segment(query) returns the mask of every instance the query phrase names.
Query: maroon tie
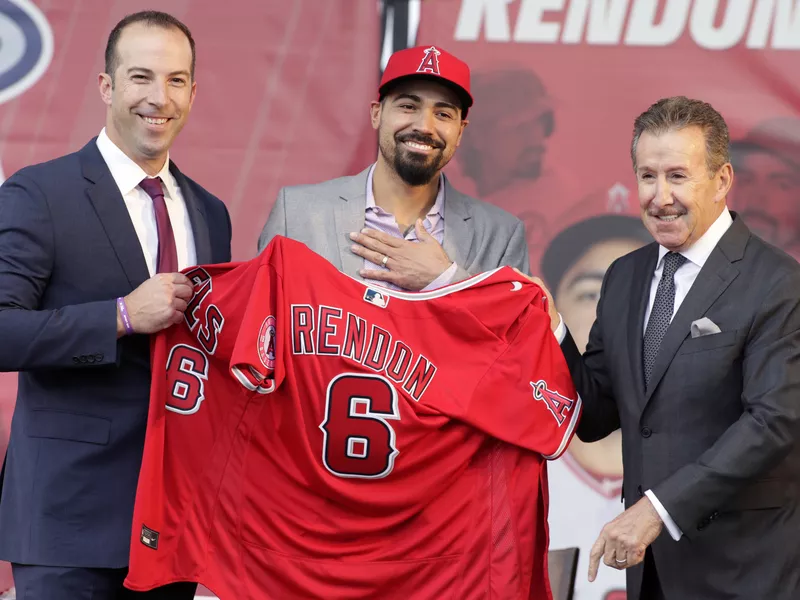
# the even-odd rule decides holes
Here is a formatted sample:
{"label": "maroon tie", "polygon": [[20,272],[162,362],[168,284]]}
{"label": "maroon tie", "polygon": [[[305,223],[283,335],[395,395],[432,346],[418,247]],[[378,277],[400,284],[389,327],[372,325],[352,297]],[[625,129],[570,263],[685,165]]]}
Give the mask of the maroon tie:
{"label": "maroon tie", "polygon": [[177,251],[173,231],[165,202],[164,194],[160,178],[145,178],[139,185],[153,200],[158,236],[158,244],[157,273],[172,272],[178,272]]}

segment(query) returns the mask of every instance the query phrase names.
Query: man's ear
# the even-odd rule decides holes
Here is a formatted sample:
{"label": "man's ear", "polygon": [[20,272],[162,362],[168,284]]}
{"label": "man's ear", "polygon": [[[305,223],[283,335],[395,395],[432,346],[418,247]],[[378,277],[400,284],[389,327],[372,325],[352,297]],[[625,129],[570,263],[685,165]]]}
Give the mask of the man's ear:
{"label": "man's ear", "polygon": [[108,106],[110,106],[112,101],[113,81],[111,76],[106,73],[100,73],[98,76],[98,87],[102,100]]}
{"label": "man's ear", "polygon": [[465,119],[463,119],[461,123],[459,134],[458,138],[456,142],[456,147],[460,146],[461,141],[466,127],[469,123],[469,121]]}
{"label": "man's ear", "polygon": [[727,197],[733,184],[734,176],[732,165],[727,163],[722,166],[716,177],[717,181],[717,187],[714,201],[717,202],[724,201]]}
{"label": "man's ear", "polygon": [[381,114],[383,107],[383,101],[371,101],[370,108],[371,122],[373,129],[377,130],[379,127]]}

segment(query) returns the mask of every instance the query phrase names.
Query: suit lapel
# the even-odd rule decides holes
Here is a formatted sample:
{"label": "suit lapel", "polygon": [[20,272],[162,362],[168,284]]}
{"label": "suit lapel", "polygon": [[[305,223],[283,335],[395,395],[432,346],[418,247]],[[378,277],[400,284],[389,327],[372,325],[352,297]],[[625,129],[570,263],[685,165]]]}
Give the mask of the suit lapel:
{"label": "suit lapel", "polygon": [[738,275],[739,271],[732,263],[741,259],[750,232],[740,219],[734,215],[735,221],[709,256],[669,326],[662,341],[651,376],[651,383],[645,397],[645,405],[649,402],[661,379],[667,370],[678,349],[690,333],[691,323],[705,314],[709,308],[725,291]]}
{"label": "suit lapel", "polygon": [[630,355],[631,369],[637,392],[640,394],[640,398],[644,395],[645,389],[643,369],[643,342],[644,320],[649,298],[653,275],[658,258],[658,244],[651,244],[647,248],[641,260],[637,261],[631,283],[631,309],[628,321],[628,350]]}
{"label": "suit lapel", "polygon": [[345,184],[335,205],[334,213],[335,227],[337,238],[336,242],[341,262],[341,271],[357,279],[363,280],[358,272],[363,266],[363,259],[350,250],[353,243],[348,236],[352,232],[358,232],[364,227],[365,221],[366,199],[366,185],[369,168],[348,179]]}
{"label": "suit lapel", "polygon": [[443,248],[450,259],[466,270],[472,262],[468,252],[474,247],[472,243],[475,231],[469,200],[462,194],[452,187],[445,176],[444,217],[445,224],[444,233]]}
{"label": "suit lapel", "polygon": [[83,176],[91,183],[86,191],[111,245],[132,288],[136,288],[150,276],[140,243],[123,198],[111,174],[96,145],[96,138],[93,138],[79,153]]}
{"label": "suit lapel", "polygon": [[174,177],[180,189],[186,206],[193,232],[197,265],[203,265],[212,263],[212,256],[207,218],[203,204],[192,191],[187,179],[180,171],[174,162],[170,161],[170,171]]}

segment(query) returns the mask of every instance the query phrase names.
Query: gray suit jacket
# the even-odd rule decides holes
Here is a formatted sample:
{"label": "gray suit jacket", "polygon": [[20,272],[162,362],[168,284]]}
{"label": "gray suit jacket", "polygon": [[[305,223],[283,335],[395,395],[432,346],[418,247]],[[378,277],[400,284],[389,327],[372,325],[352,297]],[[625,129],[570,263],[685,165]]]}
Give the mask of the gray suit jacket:
{"label": "gray suit jacket", "polygon": [[[702,599],[787,600],[800,598],[800,360],[800,264],[752,234],[735,213],[734,222],[713,251],[666,331],[653,371],[649,389],[645,391],[642,362],[643,323],[658,252],[655,242],[619,259],[608,269],[586,351],[582,357],[569,335],[561,345],[584,406],[577,434],[585,441],[597,440],[622,427],[625,507],[634,504],[650,488],[685,535],[676,543],[665,529],[651,548],[666,600]],[[627,569],[628,600],[642,600],[643,567]],[[691,338],[691,322],[706,316],[721,329],[720,333]]]}
{"label": "gray suit jacket", "polygon": [[[365,223],[367,169],[357,175],[339,178],[317,184],[286,187],[281,189],[258,241],[258,252],[262,251],[275,235],[281,235],[300,241],[335,265],[341,271],[360,280],[358,271],[363,265],[363,259],[352,252],[349,233],[360,231]],[[460,281],[470,276],[502,266],[512,266],[530,275],[529,258],[524,227],[520,220],[499,208],[464,195],[451,186],[445,177],[444,241],[443,247],[449,258],[459,266],[453,281]]]}

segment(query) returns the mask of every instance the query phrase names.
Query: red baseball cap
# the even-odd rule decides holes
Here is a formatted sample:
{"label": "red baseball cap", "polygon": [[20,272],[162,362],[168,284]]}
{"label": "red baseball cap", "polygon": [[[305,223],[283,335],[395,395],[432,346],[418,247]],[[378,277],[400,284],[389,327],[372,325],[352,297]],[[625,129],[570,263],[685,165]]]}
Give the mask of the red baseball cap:
{"label": "red baseball cap", "polygon": [[401,50],[392,54],[383,73],[379,87],[379,97],[381,98],[387,94],[391,85],[401,80],[416,78],[430,79],[438,81],[454,90],[461,100],[464,116],[473,103],[473,99],[470,93],[470,70],[467,64],[439,47],[426,45]]}

